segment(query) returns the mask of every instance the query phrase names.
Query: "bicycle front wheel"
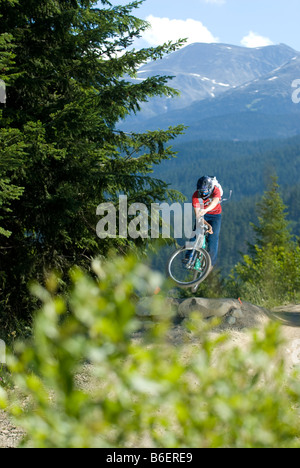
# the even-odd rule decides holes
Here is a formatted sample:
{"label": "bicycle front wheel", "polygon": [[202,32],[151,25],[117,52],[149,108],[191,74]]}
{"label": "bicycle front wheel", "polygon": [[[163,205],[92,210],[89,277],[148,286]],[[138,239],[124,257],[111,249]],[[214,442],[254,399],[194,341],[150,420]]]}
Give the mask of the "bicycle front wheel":
{"label": "bicycle front wheel", "polygon": [[211,264],[211,259],[209,253],[203,248],[196,250],[192,248],[182,248],[175,251],[170,258],[168,264],[168,276],[179,286],[188,288],[198,283],[200,284],[207,276],[210,270]]}

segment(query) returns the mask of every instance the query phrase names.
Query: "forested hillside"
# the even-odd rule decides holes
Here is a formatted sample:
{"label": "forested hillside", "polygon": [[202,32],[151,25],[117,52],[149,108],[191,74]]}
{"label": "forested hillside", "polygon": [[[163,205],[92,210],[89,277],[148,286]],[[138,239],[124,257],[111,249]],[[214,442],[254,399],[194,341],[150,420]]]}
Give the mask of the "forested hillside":
{"label": "forested hillside", "polygon": [[288,219],[292,221],[293,235],[300,235],[300,223],[299,219],[300,205],[300,185],[299,181],[300,161],[300,137],[284,140],[264,140],[255,142],[199,141],[173,146],[178,153],[177,158],[167,164],[163,162],[154,173],[175,188],[181,191],[189,202],[195,189],[198,178],[205,174],[216,175],[224,190],[224,199],[232,189],[232,199],[223,205],[224,211],[219,264],[224,273],[228,273],[235,263],[240,260],[240,253],[247,253],[247,244],[253,240],[253,233],[249,223],[257,222],[256,203],[265,191],[267,180],[271,174],[277,174],[282,196],[289,212]]}

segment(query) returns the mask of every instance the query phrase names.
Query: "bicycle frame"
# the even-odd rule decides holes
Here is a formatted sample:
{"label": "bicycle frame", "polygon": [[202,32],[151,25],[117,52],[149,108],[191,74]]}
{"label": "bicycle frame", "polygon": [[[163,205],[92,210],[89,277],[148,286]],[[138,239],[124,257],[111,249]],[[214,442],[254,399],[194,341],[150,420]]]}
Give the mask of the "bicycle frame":
{"label": "bicycle frame", "polygon": [[193,248],[191,251],[190,259],[186,265],[186,268],[191,269],[193,269],[197,256],[195,256],[196,251],[198,253],[199,249],[206,249],[206,244],[207,246],[206,239],[206,233],[208,229],[204,222],[203,222],[201,226],[199,224],[198,228],[199,232],[196,235],[196,239],[193,243]]}

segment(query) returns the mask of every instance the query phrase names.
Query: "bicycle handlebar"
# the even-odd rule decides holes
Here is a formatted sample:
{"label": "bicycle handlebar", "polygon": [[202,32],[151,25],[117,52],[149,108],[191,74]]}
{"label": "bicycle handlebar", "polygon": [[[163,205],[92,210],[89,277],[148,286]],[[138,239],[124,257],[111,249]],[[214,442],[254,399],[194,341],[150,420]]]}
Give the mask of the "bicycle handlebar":
{"label": "bicycle handlebar", "polygon": [[221,199],[220,202],[221,203],[229,201],[231,199],[232,193],[234,191],[230,190],[229,195],[230,196],[226,199]]}

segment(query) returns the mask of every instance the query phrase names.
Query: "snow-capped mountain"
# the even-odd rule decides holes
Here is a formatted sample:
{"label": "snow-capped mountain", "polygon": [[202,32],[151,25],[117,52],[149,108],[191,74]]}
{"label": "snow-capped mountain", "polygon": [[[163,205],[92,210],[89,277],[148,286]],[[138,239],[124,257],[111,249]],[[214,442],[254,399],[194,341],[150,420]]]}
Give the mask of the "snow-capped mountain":
{"label": "snow-capped mountain", "polygon": [[[253,49],[222,44],[200,44],[196,43],[186,47],[157,62],[149,64],[141,68],[138,74],[138,80],[143,80],[149,76],[158,75],[176,76],[169,84],[181,92],[181,97],[172,99],[155,98],[145,105],[137,118],[130,118],[124,123],[128,131],[133,126],[142,130],[160,128],[181,123],[191,126],[187,133],[188,138],[245,138],[244,129],[242,137],[239,127],[245,125],[249,127],[249,140],[264,137],[263,121],[268,117],[266,137],[289,136],[300,133],[300,104],[296,105],[292,100],[292,82],[300,77],[300,53],[283,44]],[[258,126],[258,135],[255,129],[255,121]]]}

